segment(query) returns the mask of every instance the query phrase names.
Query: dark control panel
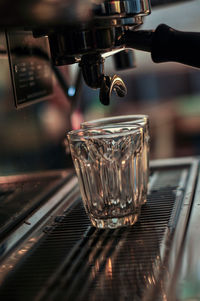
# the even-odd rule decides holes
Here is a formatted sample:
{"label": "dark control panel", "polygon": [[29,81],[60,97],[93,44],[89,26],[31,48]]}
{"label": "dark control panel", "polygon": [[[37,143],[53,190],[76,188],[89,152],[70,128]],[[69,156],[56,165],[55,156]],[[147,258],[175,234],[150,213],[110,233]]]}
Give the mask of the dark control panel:
{"label": "dark control panel", "polygon": [[46,98],[53,93],[52,74],[51,66],[49,58],[49,53],[48,42],[46,37],[37,38],[37,39],[33,37],[31,32],[25,31],[11,31],[7,33],[7,38],[8,54],[12,78],[13,89],[14,93],[15,103],[16,107],[21,107]]}

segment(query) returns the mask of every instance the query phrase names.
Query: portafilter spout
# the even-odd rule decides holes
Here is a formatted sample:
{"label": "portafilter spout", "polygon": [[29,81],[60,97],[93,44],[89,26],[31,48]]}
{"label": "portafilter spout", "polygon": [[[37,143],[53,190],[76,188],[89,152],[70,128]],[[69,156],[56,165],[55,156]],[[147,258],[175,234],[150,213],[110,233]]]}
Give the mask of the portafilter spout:
{"label": "portafilter spout", "polygon": [[104,60],[100,54],[93,53],[95,54],[87,54],[82,56],[81,61],[79,64],[82,70],[83,77],[85,81],[88,86],[94,89],[100,89],[99,98],[102,104],[107,105],[109,105],[112,91],[114,91],[118,96],[123,97],[126,95],[127,91],[126,87],[123,81],[119,76],[115,75],[113,77],[107,76],[104,73]]}

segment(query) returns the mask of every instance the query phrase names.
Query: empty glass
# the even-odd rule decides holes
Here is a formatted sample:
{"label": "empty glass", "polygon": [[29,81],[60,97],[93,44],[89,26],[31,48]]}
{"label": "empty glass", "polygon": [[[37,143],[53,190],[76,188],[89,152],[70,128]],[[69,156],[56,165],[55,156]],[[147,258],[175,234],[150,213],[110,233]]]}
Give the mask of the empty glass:
{"label": "empty glass", "polygon": [[89,129],[82,129],[69,132],[67,135],[73,160],[78,178],[81,194],[86,211],[93,225],[99,228],[115,228],[123,226],[133,225],[137,221],[140,214],[141,204],[142,161],[143,143],[143,129],[139,126],[127,124],[128,125],[114,125]]}
{"label": "empty glass", "polygon": [[123,115],[121,116],[116,116],[104,118],[93,120],[87,122],[81,123],[81,128],[89,129],[90,128],[101,126],[105,126],[111,124],[120,124],[125,123],[138,125],[142,127],[143,129],[143,143],[142,162],[143,168],[142,166],[143,171],[142,172],[143,176],[142,185],[141,190],[142,188],[142,196],[141,201],[142,205],[146,203],[147,199],[148,182],[149,178],[149,148],[150,150],[149,144],[150,140],[149,131],[149,119],[148,115]]}

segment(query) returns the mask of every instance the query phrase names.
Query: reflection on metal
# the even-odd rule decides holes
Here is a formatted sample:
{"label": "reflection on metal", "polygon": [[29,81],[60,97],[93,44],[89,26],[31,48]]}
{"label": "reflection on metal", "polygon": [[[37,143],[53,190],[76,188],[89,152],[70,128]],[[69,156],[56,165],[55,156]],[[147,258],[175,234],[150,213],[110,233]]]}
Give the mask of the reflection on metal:
{"label": "reflection on metal", "polygon": [[38,173],[38,172],[27,174],[14,175],[6,176],[0,176],[0,184],[4,184],[25,182],[29,182],[35,180],[39,178],[42,179],[58,177],[58,176],[62,178],[63,178],[69,175],[70,172],[72,172],[72,169],[71,171],[67,170],[58,170],[56,171],[45,171]]}
{"label": "reflection on metal", "polygon": [[119,15],[123,16],[126,14],[127,16],[132,15],[136,15],[141,16],[148,15],[150,12],[150,1],[148,0],[122,0],[124,1],[118,0],[107,0],[109,1],[104,1],[99,7],[97,11],[97,15],[99,15],[104,16],[104,15],[108,16]]}
{"label": "reflection on metal", "polygon": [[25,245],[23,245],[21,249],[17,250],[15,251],[17,252],[13,252],[11,257],[10,257],[8,261],[7,259],[3,265],[0,265],[0,286],[5,276],[6,275],[12,270],[15,268],[16,262],[18,262],[21,258],[23,256],[29,251],[34,244],[38,241],[39,237],[35,238],[36,237],[33,237],[29,239]]}
{"label": "reflection on metal", "polygon": [[[2,241],[0,243],[0,261],[4,260],[3,261],[3,265],[0,264],[0,283],[1,283],[10,270],[14,268],[16,264],[34,245],[44,234],[42,226],[46,225],[46,223],[54,217],[60,206],[63,206],[62,203],[64,200],[64,207],[69,206],[71,201],[71,192],[73,196],[77,196],[77,179],[72,173],[70,178],[67,177],[68,180],[67,183],[44,204],[35,212],[32,215],[28,216],[26,221],[18,226],[15,230]],[[34,174],[18,176],[14,176],[8,177],[7,181],[30,181],[35,177],[39,177],[50,178],[56,175],[58,175],[65,178],[68,174],[73,172],[69,170],[67,171],[54,171],[49,173],[44,172],[39,174]],[[22,245],[17,246],[17,248],[12,251],[10,257],[8,254],[18,243],[21,239],[25,239]],[[5,182],[7,177],[2,177],[1,180]],[[26,239],[28,234],[31,236]]]}
{"label": "reflection on metal", "polygon": [[[158,299],[172,301],[170,288],[172,284],[171,278],[175,281],[176,272],[189,214],[198,166],[198,161],[191,158],[182,161],[178,160],[166,161],[151,164],[152,168],[152,174],[150,178],[150,187],[147,204],[143,206],[140,220],[132,227],[109,230],[101,230],[91,227],[90,222],[79,199],[74,199],[73,205],[66,210],[60,211],[59,216],[50,225],[45,234],[33,246],[27,253],[23,242],[18,250],[24,260],[19,261],[18,267],[4,279],[0,289],[0,298],[5,301],[12,297],[10,286],[15,293],[15,297],[21,300],[61,300],[91,301],[114,300],[149,300],[154,301]],[[155,178],[153,172],[158,173]],[[12,265],[11,260],[8,264]]]}
{"label": "reflection on metal", "polygon": [[112,278],[112,263],[111,258],[108,258],[106,265],[106,273],[108,278]]}
{"label": "reflection on metal", "polygon": [[173,286],[173,294],[177,300],[200,300],[200,247],[199,232],[200,210],[200,172],[199,176],[193,204],[190,218],[186,238],[185,243],[182,250],[183,258],[179,265],[178,281]]}

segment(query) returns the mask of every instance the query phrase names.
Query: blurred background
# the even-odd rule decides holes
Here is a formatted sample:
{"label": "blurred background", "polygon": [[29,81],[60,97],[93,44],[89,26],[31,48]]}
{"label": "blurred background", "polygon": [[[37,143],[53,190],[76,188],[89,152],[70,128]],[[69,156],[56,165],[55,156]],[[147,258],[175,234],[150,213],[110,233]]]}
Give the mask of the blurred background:
{"label": "blurred background", "polygon": [[[166,63],[156,64],[152,62],[150,54],[139,51],[134,51],[135,68],[130,70],[118,71],[117,72],[125,82],[127,86],[128,93],[125,98],[119,98],[113,95],[110,106],[106,107],[102,106],[98,99],[98,92],[90,89],[83,85],[80,103],[80,109],[83,113],[84,120],[89,120],[105,116],[128,114],[148,114],[150,118],[151,138],[151,159],[196,155],[200,155],[200,70],[182,65],[177,63]],[[144,19],[144,23],[139,29],[154,29],[160,24],[164,23],[178,30],[200,32],[200,2],[196,1],[181,2],[177,4],[166,5],[161,7],[152,8],[152,13]],[[114,65],[112,58],[108,58],[105,63],[106,71],[113,75]]]}
{"label": "blurred background", "polygon": [[[103,106],[99,100],[99,91],[87,87],[83,82],[79,86],[79,68],[77,64],[68,66],[58,67],[59,71],[65,79],[65,84],[61,87],[58,76],[49,64],[40,58],[34,56],[19,58],[10,50],[9,57],[7,51],[8,36],[1,32],[0,37],[0,166],[0,176],[44,170],[61,169],[72,165],[70,159],[69,151],[66,155],[65,142],[66,132],[72,128],[79,128],[80,122],[107,116],[129,114],[148,114],[150,118],[151,150],[151,159],[197,155],[200,155],[200,70],[175,63],[154,64],[151,60],[150,54],[139,51],[134,51],[134,62],[135,68],[117,72],[127,85],[128,95],[124,98],[119,98],[113,95],[109,106]],[[164,6],[152,9],[152,13],[144,19],[144,23],[140,29],[155,29],[159,24],[164,23],[178,30],[200,32],[200,5],[199,0],[193,0]],[[17,40],[13,40],[10,34],[10,46],[18,44],[22,47],[26,48],[21,41],[27,45],[35,45],[35,39],[29,35]],[[112,75],[116,73],[112,57],[108,57],[105,63],[106,73]],[[22,95],[18,95],[19,103],[16,103],[16,87],[21,87]],[[33,91],[27,95],[26,91],[27,87]],[[15,80],[15,88],[12,87]]]}

